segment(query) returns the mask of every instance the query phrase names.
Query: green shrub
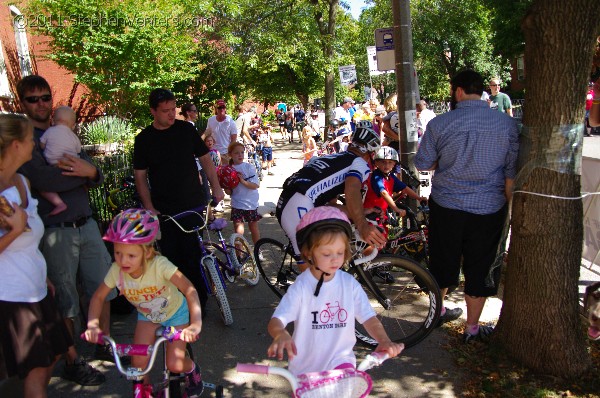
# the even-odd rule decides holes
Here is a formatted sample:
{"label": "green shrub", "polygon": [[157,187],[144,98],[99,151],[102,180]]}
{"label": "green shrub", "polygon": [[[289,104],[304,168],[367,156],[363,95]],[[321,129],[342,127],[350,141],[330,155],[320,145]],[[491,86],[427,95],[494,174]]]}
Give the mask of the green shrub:
{"label": "green shrub", "polygon": [[81,139],[82,143],[88,145],[108,143],[126,143],[132,140],[135,134],[135,128],[131,123],[115,116],[104,116],[82,126],[81,131]]}

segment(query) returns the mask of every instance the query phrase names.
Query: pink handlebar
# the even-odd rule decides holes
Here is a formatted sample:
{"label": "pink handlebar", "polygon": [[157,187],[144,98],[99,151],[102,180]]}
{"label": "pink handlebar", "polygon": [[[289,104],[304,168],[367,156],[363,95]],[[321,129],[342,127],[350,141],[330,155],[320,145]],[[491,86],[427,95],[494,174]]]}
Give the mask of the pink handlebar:
{"label": "pink handlebar", "polygon": [[[88,342],[102,345],[104,344],[104,340],[103,339],[104,335],[103,333],[99,333],[98,335],[98,339],[96,342],[90,341]],[[85,335],[85,333],[82,333],[80,336],[81,339],[85,341],[88,341]]]}
{"label": "pink handlebar", "polygon": [[269,366],[265,365],[255,364],[248,364],[238,363],[235,369],[239,372],[247,373],[264,374],[269,374]]}

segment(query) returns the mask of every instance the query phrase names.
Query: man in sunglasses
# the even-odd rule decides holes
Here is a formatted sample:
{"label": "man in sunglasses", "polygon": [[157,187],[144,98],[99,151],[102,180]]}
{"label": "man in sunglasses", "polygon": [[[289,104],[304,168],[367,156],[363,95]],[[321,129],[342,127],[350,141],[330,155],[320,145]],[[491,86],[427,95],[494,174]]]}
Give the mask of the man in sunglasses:
{"label": "man in sunglasses", "polygon": [[491,95],[489,95],[489,100],[490,108],[495,109],[499,111],[507,114],[512,117],[513,115],[511,101],[510,97],[506,94],[500,92],[500,79],[494,78],[490,80],[489,86],[491,91]]}
{"label": "man in sunglasses", "polygon": [[[17,82],[17,92],[22,110],[31,120],[34,126],[34,136],[36,143],[31,160],[23,165],[19,171],[30,180],[33,194],[38,201],[38,211],[45,225],[45,231],[40,246],[47,263],[48,277],[55,286],[55,297],[60,311],[72,335],[74,331],[74,320],[80,313],[79,296],[77,290],[77,278],[78,272],[86,295],[91,297],[107,272],[111,264],[111,258],[102,240],[96,221],[92,219],[92,211],[89,205],[88,189],[102,185],[104,178],[100,170],[94,165],[83,150],[78,158],[67,155],[55,166],[49,165],[43,156],[39,143],[42,136],[51,125],[51,119],[53,100],[49,84],[42,76],[30,75]],[[85,386],[98,385],[105,381],[105,376],[93,368],[78,356],[74,346],[70,346],[65,358],[66,363],[62,377]],[[55,215],[49,215],[54,206],[39,194],[44,191],[58,192],[61,198],[67,205],[67,210]],[[117,296],[114,290],[108,297],[102,311],[101,322],[102,330],[110,331],[110,307],[108,301]],[[112,358],[112,354],[100,345],[95,357],[105,360]]]}

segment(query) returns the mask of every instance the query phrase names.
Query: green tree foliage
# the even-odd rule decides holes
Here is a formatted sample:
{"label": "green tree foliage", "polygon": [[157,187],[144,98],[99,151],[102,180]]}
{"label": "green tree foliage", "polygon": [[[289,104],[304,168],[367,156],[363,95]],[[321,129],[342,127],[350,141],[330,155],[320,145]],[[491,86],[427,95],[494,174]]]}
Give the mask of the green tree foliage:
{"label": "green tree foliage", "polygon": [[[439,100],[448,96],[448,79],[463,68],[475,69],[487,78],[497,76],[506,81],[510,79],[509,72],[510,68],[507,60],[497,55],[493,45],[495,34],[493,27],[493,10],[488,7],[487,0],[412,0],[411,5],[411,14],[415,67],[418,74],[421,97]],[[373,0],[371,9],[365,10],[360,18],[361,36],[371,46],[374,42],[373,35],[374,29],[392,26],[392,13],[389,0]]]}
{"label": "green tree foliage", "polygon": [[154,87],[172,88],[175,82],[191,79],[205,66],[194,57],[194,52],[203,44],[196,39],[210,26],[205,18],[209,9],[208,4],[165,1],[151,2],[138,0],[108,1],[81,0],[76,2],[67,0],[34,0],[29,3],[27,13],[46,16],[46,23],[38,27],[40,33],[50,36],[52,53],[48,56],[74,74],[77,82],[84,84],[89,88],[91,102],[101,106],[108,112],[124,116],[128,115],[140,122],[148,116],[147,96]]}

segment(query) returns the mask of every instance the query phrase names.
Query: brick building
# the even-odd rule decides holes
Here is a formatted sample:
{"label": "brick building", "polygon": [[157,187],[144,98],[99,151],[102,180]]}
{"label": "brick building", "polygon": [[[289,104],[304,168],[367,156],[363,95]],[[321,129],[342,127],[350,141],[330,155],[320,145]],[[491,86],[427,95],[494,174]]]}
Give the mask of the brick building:
{"label": "brick building", "polygon": [[49,51],[49,37],[37,35],[32,26],[43,19],[32,16],[25,17],[18,5],[12,5],[6,0],[2,0],[0,6],[0,110],[10,112],[19,110],[19,102],[16,91],[16,84],[22,77],[33,74],[41,75],[48,81],[53,91],[54,106],[65,105],[71,106],[77,113],[80,120],[99,113],[97,109],[89,105],[85,97],[86,89],[83,85],[76,83],[72,74],[48,58]]}

